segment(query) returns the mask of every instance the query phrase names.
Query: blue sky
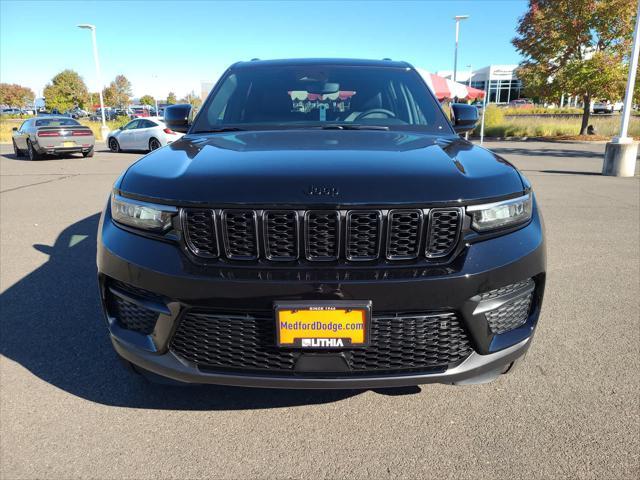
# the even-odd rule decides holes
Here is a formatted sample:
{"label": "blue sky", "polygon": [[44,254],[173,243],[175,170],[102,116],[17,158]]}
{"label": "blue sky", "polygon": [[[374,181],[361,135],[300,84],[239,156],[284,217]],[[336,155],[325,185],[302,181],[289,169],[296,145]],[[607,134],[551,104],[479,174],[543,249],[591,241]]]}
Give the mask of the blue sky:
{"label": "blue sky", "polygon": [[461,24],[459,70],[471,63],[474,68],[494,64],[518,63],[520,59],[510,42],[515,34],[517,20],[526,10],[527,2],[512,0],[494,1],[328,2],[301,2],[118,1],[22,1],[0,0],[0,81],[29,86],[38,94],[54,74],[68,67],[78,71],[92,91],[98,87],[93,60],[89,32],[75,27],[79,22],[96,24],[100,59],[105,85],[121,72],[132,81],[134,95],[149,94],[163,98],[170,89],[180,97],[193,90],[199,93],[201,81],[215,81],[227,66],[238,60],[298,57],[333,57],[388,58],[405,60],[434,72],[453,68],[454,38],[454,15],[468,14],[472,17]]}

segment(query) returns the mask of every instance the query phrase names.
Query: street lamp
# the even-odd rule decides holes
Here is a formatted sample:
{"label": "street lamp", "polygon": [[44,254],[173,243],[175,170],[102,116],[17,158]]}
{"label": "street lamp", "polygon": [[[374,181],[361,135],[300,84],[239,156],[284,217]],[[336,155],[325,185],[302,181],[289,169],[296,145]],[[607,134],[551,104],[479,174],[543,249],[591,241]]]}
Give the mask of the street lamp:
{"label": "street lamp", "polygon": [[99,85],[99,94],[102,124],[101,128],[102,138],[106,139],[110,129],[106,126],[105,111],[103,96],[102,89],[103,91],[103,84],[100,69],[96,38],[96,29],[95,25],[87,24],[80,24],[76,27],[83,29],[87,29],[91,31],[92,37],[93,51],[96,69],[97,76]]}
{"label": "street lamp", "polygon": [[633,43],[631,55],[629,58],[629,69],[620,130],[620,135],[614,138],[606,145],[602,173],[604,175],[628,177],[633,177],[635,173],[636,161],[638,149],[638,143],[628,136],[628,130],[632,105],[632,101],[640,51],[640,2],[637,11],[635,27],[633,37]]}
{"label": "street lamp", "polygon": [[453,82],[457,81],[457,56],[458,52],[459,30],[459,25],[460,21],[470,18],[470,15],[459,15],[454,17],[455,23],[456,21],[455,28],[455,46],[454,61]]}

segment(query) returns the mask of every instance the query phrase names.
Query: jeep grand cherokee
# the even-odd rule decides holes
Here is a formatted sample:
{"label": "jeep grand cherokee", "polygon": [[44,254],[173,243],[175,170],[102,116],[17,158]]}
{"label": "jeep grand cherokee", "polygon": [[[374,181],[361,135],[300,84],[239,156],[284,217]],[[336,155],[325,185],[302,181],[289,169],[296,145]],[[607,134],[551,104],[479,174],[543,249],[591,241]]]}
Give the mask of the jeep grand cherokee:
{"label": "jeep grand cherokee", "polygon": [[319,59],[240,62],[232,66],[223,75],[195,116],[187,104],[168,107],[164,118],[171,129],[188,133],[183,138],[140,159],[117,179],[100,222],[97,259],[102,303],[114,348],[130,367],[183,382],[294,388],[368,388],[426,383],[480,383],[506,372],[528,349],[539,317],[545,282],[545,251],[542,220],[530,183],[515,167],[503,158],[459,137],[477,124],[477,110],[469,105],[453,104],[451,123],[417,71],[405,62]]}

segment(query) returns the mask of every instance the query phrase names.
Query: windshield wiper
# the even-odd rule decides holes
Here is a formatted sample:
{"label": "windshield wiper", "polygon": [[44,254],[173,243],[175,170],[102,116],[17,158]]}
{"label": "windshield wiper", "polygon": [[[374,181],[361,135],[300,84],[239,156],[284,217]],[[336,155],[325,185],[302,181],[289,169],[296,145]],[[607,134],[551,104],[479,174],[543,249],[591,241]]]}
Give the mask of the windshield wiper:
{"label": "windshield wiper", "polygon": [[192,133],[198,134],[201,133],[217,133],[228,132],[241,131],[245,131],[247,130],[242,128],[236,127],[220,127],[219,128],[215,128],[204,130],[200,130]]}
{"label": "windshield wiper", "polygon": [[389,126],[373,125],[351,124],[329,124],[320,126],[321,129],[332,130],[332,129],[339,130],[372,130],[389,131]]}

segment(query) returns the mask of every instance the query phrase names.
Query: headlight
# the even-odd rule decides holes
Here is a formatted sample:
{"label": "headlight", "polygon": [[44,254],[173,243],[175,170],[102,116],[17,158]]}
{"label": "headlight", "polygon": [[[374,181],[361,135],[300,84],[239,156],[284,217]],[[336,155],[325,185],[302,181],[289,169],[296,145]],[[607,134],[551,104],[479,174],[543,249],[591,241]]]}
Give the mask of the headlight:
{"label": "headlight", "polygon": [[111,213],[113,220],[119,223],[133,227],[148,230],[160,232],[167,230],[171,227],[172,217],[176,214],[177,210],[175,207],[153,204],[121,197],[112,193],[111,200]]}
{"label": "headlight", "polygon": [[472,217],[472,228],[480,232],[514,226],[525,223],[531,219],[532,211],[532,195],[528,194],[522,197],[489,204],[469,206],[466,210]]}

